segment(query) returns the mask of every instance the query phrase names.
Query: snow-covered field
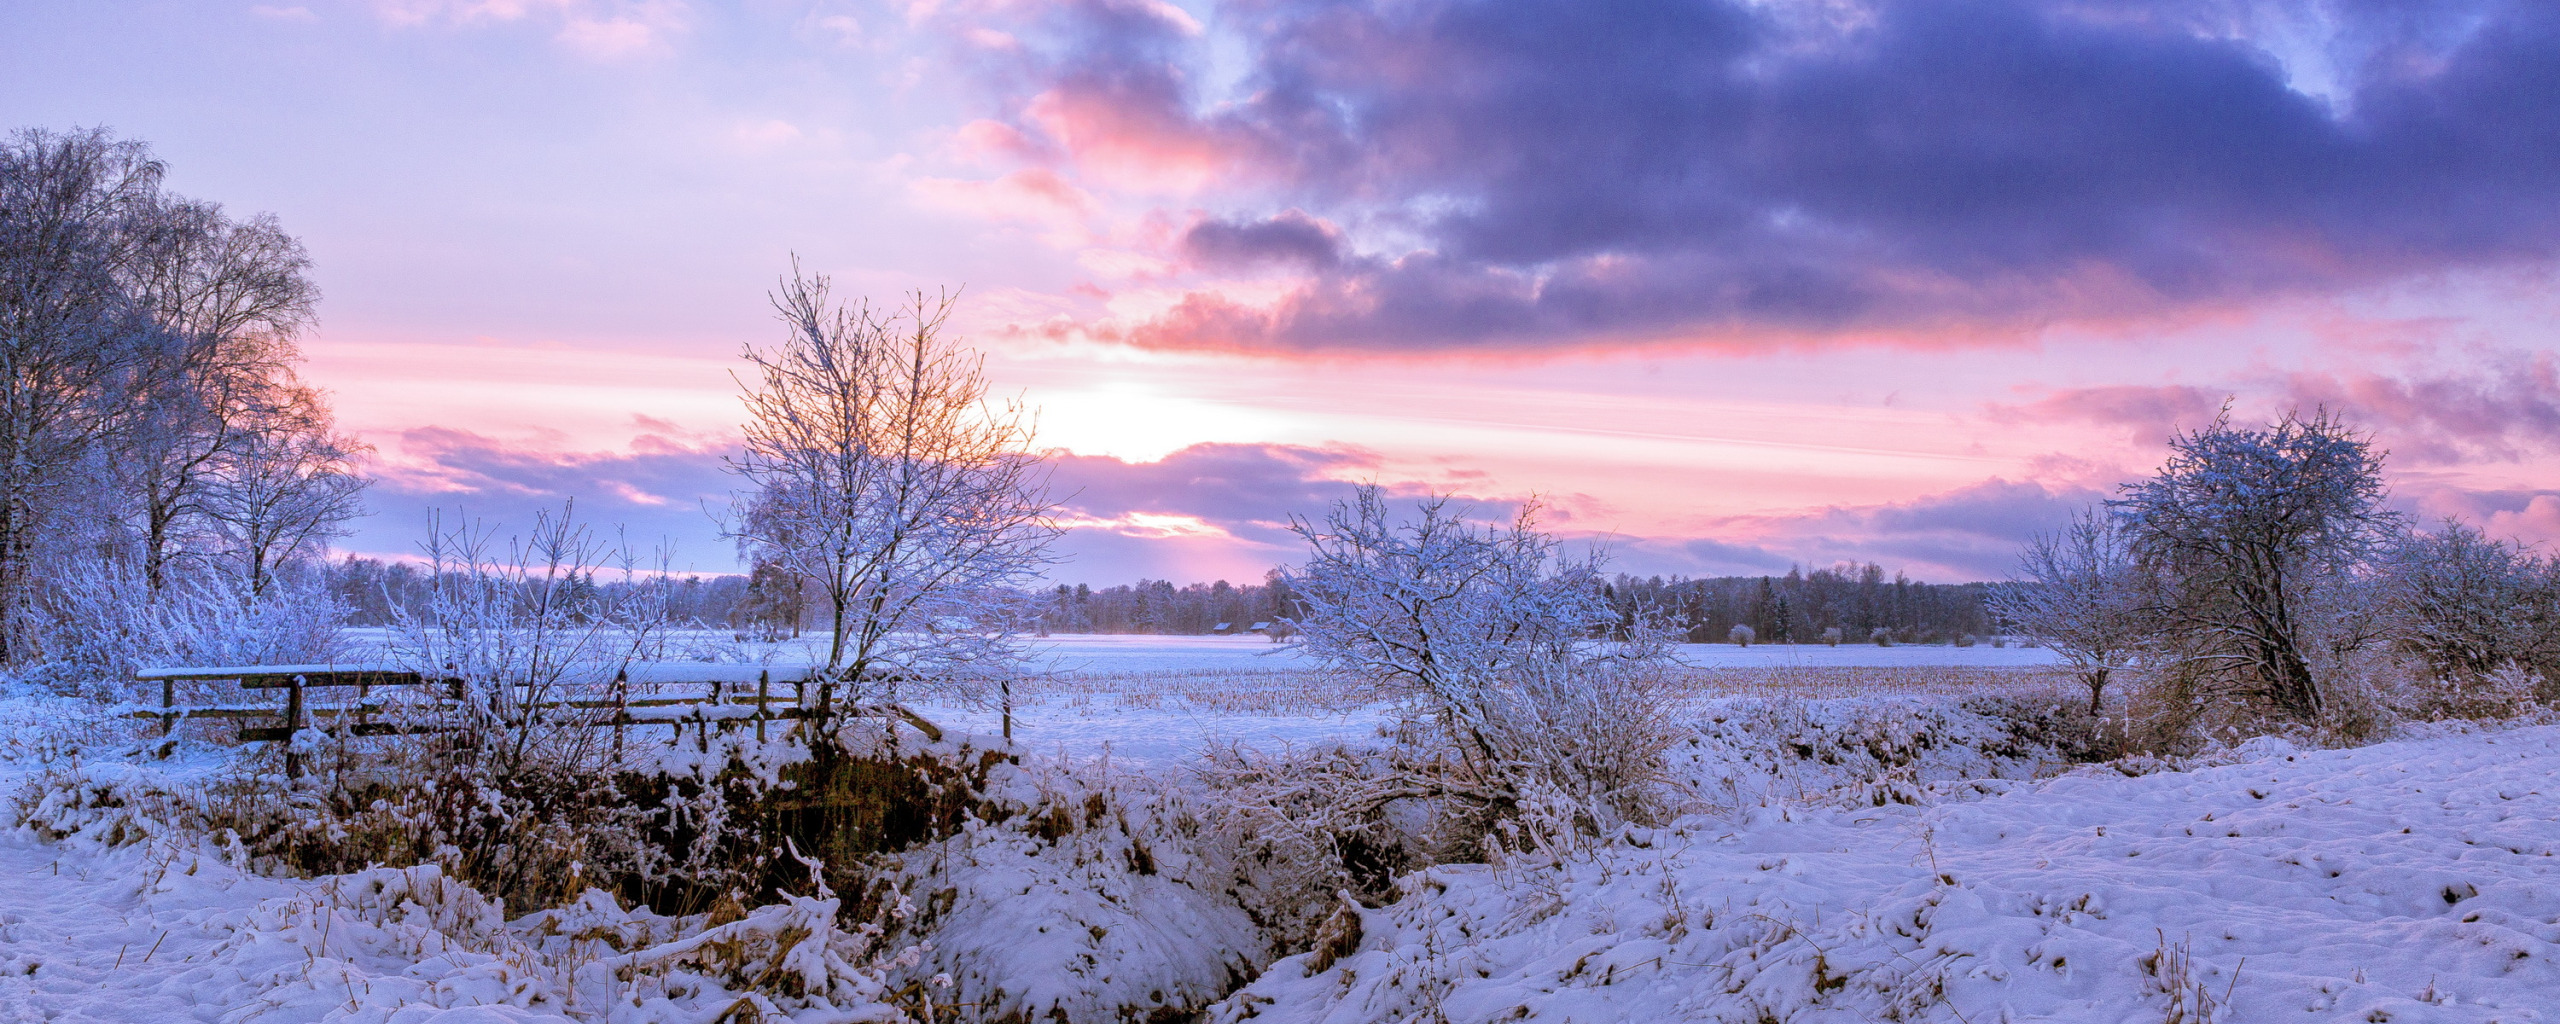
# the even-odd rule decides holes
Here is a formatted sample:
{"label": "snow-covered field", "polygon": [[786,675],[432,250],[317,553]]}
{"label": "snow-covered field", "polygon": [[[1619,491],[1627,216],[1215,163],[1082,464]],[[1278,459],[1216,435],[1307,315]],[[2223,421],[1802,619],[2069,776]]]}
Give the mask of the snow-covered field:
{"label": "snow-covered field", "polygon": [[[1724,771],[1733,785],[1682,822],[1564,863],[1440,866],[1404,878],[1398,902],[1356,914],[1356,937],[1275,964],[1207,1015],[1217,1022],[1828,1021],[2551,1021],[2560,1011],[2560,727],[2453,730],[2351,750],[2304,750],[2261,739],[2196,770],[2131,777],[2102,766],[2039,779],[1950,779],[2004,770],[1962,746],[1980,737],[1944,723],[1902,783],[1857,767],[1868,752],[1914,741],[1926,701],[1723,705],[1727,718],[1675,752],[1693,782]],[[0,1021],[390,1021],[402,1024],[710,1020],[722,1005],[670,997],[665,982],[622,982],[605,947],[561,941],[558,915],[500,924],[486,908],[413,872],[289,880],[242,873],[211,840],[166,837],[115,847],[92,835],[54,842],[16,826],[0,836]],[[2,702],[0,789],[19,789],[64,707],[23,697]],[[1846,757],[1771,758],[1758,748],[1829,736]],[[646,931],[652,920],[589,905],[576,927]],[[1880,785],[1921,799],[1875,806]]]}
{"label": "snow-covered field", "polygon": [[[1119,635],[1058,635],[1034,644],[1034,664],[1055,678],[1027,682],[1016,692],[1015,737],[1037,750],[1158,762],[1181,758],[1212,744],[1237,743],[1258,747],[1370,738],[1396,718],[1391,702],[1318,674],[1310,658],[1260,637],[1178,637]],[[1774,645],[1686,644],[1674,648],[1676,662],[1701,671],[1688,677],[1702,695],[1730,693],[1778,682],[1802,696],[1842,697],[1867,686],[1881,693],[1932,684],[1931,669],[2032,670],[2055,666],[2053,652],[2038,648],[1975,646]],[[924,706],[934,719],[978,732],[998,732],[1002,714],[988,707],[927,700]],[[1942,689],[1967,691],[2004,682],[1994,673],[1948,680]]]}
{"label": "snow-covered field", "polygon": [[[1120,673],[1141,671],[1311,667],[1310,662],[1292,649],[1260,637],[1093,635],[1056,635],[1035,642],[1035,663],[1049,671]],[[1675,644],[1674,657],[1679,663],[1704,668],[1819,667],[2043,667],[2059,663],[2051,650],[2011,646],[1998,648],[1982,643],[1967,648],[1948,645],[1781,645]]]}
{"label": "snow-covered field", "polygon": [[[1670,769],[1689,801],[1685,817],[1622,843],[1553,858],[1424,868],[1384,907],[1342,911],[1316,950],[1245,972],[1204,1020],[1400,1024],[1408,1022],[2560,1021],[2560,726],[2426,726],[2391,743],[2312,751],[2264,738],[2175,770],[2073,767],[1995,714],[1958,708],[1953,696],[2048,677],[2028,666],[1804,664],[1700,669]],[[30,781],[45,772],[78,771],[91,792],[116,793],[121,779],[183,779],[220,768],[221,748],[184,745],[174,762],[140,758],[130,727],[96,719],[94,705],[28,691],[0,694],[0,1023],[197,1020],[519,1024],[527,1021],[710,1022],[736,995],[682,962],[687,925],[593,901],[560,915],[513,915],[433,877],[431,869],[278,879],[246,871],[218,838],[118,823],[145,820],[148,806],[33,813],[91,826],[67,839],[21,824]],[[1215,996],[1237,965],[1262,964],[1209,854],[1123,818],[1110,834],[1047,848],[1019,830],[981,830],[907,856],[907,866],[965,894],[917,971],[1068,1000],[1171,980]],[[1060,671],[1016,710],[1026,758],[1085,762],[1105,751],[1151,787],[1185,786],[1182,765],[1204,742],[1265,746],[1364,737],[1392,716],[1387,702],[1301,668],[1252,659],[1250,641],[1078,638],[1086,652],[1141,652],[1188,668]],[[1918,681],[1896,695],[1801,701],[1794,690]],[[945,705],[946,725],[992,732],[993,712]],[[1154,842],[1157,868],[1133,872],[1121,848]],[[639,971],[615,965],[629,951],[675,951]]]}

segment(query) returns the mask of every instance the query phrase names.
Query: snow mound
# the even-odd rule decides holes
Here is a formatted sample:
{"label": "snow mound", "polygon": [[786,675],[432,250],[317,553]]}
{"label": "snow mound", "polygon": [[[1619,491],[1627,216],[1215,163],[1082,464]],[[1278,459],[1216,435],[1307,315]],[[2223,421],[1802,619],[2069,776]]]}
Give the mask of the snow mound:
{"label": "snow mound", "polygon": [[1360,914],[1330,947],[1284,960],[1207,1014],[1211,1022],[1572,1021],[2251,1021],[2272,1020],[2529,1022],[2560,1019],[2560,767],[2560,729],[2540,727],[2313,752],[2262,743],[2263,759],[2187,772],[2073,774],[1955,804],[1806,808],[1735,827],[1697,816],[1578,862],[1433,868],[1404,879],[1397,903]]}
{"label": "snow mound", "polygon": [[950,978],[953,998],[990,1021],[1140,1022],[1180,1017],[1232,991],[1274,955],[1270,939],[1234,894],[1239,881],[1186,832],[1166,792],[1141,777],[1123,777],[1116,787],[1006,767],[989,786],[1003,821],[975,820],[947,839],[901,854],[899,885],[923,900],[905,935],[929,938],[908,978]]}

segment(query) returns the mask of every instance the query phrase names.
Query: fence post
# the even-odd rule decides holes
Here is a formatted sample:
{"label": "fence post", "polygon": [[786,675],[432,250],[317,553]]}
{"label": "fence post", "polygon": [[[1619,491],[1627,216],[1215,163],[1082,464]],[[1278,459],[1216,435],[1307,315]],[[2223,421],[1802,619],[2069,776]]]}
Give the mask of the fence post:
{"label": "fence post", "polygon": [[628,720],[627,665],[618,669],[612,685],[612,692],[614,703],[613,752],[618,761],[624,750],[626,726]]}
{"label": "fence post", "polygon": [[163,710],[160,733],[165,737],[170,735],[173,729],[175,720],[174,705],[174,679],[163,679],[161,699]]}
{"label": "fence post", "polygon": [[759,744],[766,741],[766,719],[768,712],[770,673],[769,669],[760,670],[756,700],[756,733]]}
{"label": "fence post", "polygon": [[292,676],[288,685],[286,716],[286,770],[289,779],[299,779],[302,773],[302,759],[295,745],[297,736],[302,727],[304,712],[304,675],[297,674]]}

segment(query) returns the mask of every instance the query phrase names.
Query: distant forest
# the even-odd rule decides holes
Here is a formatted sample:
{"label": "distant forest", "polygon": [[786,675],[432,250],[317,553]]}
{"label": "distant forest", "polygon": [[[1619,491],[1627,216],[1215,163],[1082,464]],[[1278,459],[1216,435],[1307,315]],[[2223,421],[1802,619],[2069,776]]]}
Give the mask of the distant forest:
{"label": "distant forest", "polygon": [[[1783,576],[1667,577],[1615,576],[1606,595],[1625,621],[1647,612],[1694,642],[1726,642],[1736,625],[1747,626],[1760,643],[1821,643],[1830,639],[1863,644],[1882,634],[1896,643],[1933,643],[1993,633],[1985,583],[1937,584],[1915,582],[1875,564],[1847,564],[1809,571],[1793,569]],[[1101,588],[1080,584],[1021,595],[1018,611],[1042,633],[1205,635],[1248,631],[1295,616],[1295,599],[1276,571],[1260,582],[1239,585],[1224,581],[1180,585],[1156,579]],[[668,618],[747,633],[790,632],[821,612],[776,576],[721,575],[681,579],[663,587]],[[429,589],[426,574],[413,565],[350,557],[332,566],[332,587],[356,625],[391,625],[399,608],[423,612]]]}

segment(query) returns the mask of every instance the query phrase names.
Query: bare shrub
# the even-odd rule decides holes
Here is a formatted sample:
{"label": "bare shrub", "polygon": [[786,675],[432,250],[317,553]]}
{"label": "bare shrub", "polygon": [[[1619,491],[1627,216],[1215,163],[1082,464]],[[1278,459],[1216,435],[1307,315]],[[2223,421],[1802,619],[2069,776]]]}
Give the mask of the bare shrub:
{"label": "bare shrub", "polygon": [[2017,556],[2017,576],[1992,589],[1992,613],[2070,663],[2089,692],[2089,715],[2103,712],[2109,681],[2134,663],[2153,624],[2148,616],[2148,595],[2122,529],[2113,516],[2088,508],[2059,532],[2044,532]]}
{"label": "bare shrub", "polygon": [[[390,641],[392,658],[436,684],[389,713],[414,733],[402,741],[357,748],[341,742],[305,790],[318,805],[312,826],[286,823],[277,839],[278,850],[308,870],[325,871],[370,861],[399,864],[436,861],[482,890],[518,906],[548,906],[602,880],[658,877],[669,871],[668,854],[643,839],[652,809],[627,798],[622,772],[631,765],[600,721],[614,712],[603,698],[616,670],[629,661],[664,655],[668,638],[662,597],[625,550],[601,542],[566,509],[537,516],[529,531],[500,545],[494,530],[476,522],[434,523],[427,549],[431,595],[423,614],[403,611]],[[599,589],[593,579],[599,569],[618,572],[626,586]]]}
{"label": "bare shrub", "polygon": [[[1535,505],[1523,509],[1507,527],[1479,526],[1444,497],[1421,501],[1409,519],[1394,516],[1381,490],[1371,485],[1332,510],[1323,523],[1293,521],[1313,552],[1307,564],[1285,577],[1304,604],[1300,646],[1330,666],[1377,681],[1410,699],[1426,741],[1445,754],[1405,776],[1415,795],[1445,795],[1513,814],[1533,812],[1555,837],[1595,834],[1625,822],[1649,820],[1658,810],[1653,789],[1668,732],[1660,727],[1664,632],[1645,622],[1621,622],[1602,597],[1600,558],[1562,559],[1555,539],[1537,530]],[[1595,641],[1610,632],[1626,639]]]}
{"label": "bare shrub", "polygon": [[2560,671],[2560,559],[2535,556],[2516,544],[2491,539],[2476,528],[2450,518],[2433,531],[2411,532],[2395,542],[2384,560],[2382,576],[2394,647],[2416,659],[2437,677],[2441,687],[2453,691],[2476,689],[2494,675],[2511,668],[2544,681],[2537,695],[2544,702],[2560,701],[2560,691],[2549,688]]}

